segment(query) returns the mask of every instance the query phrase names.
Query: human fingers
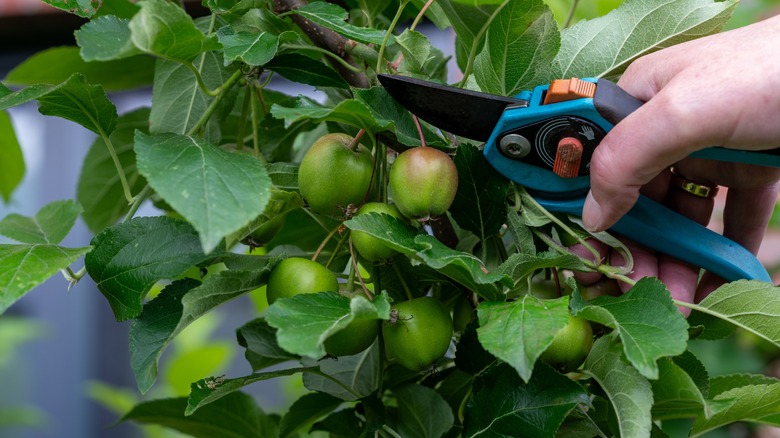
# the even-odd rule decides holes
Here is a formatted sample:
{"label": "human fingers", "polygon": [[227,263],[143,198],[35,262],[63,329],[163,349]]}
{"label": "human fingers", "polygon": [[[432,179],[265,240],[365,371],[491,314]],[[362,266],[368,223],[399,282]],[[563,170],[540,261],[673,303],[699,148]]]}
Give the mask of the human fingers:
{"label": "human fingers", "polygon": [[[775,205],[778,199],[778,182],[763,186],[744,188],[730,188],[728,192],[724,212],[724,236],[738,243],[753,254],[757,254],[764,236]],[[695,302],[700,301],[725,282],[722,278],[710,273],[705,273],[696,292]]]}

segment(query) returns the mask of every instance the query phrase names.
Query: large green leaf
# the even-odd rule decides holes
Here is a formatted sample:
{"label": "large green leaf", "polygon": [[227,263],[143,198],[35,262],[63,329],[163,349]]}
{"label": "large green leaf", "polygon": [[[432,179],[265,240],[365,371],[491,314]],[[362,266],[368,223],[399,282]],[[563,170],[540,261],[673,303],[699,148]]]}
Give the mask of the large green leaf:
{"label": "large green leaf", "polygon": [[[72,46],[63,46],[48,49],[38,52],[10,71],[4,80],[8,85],[25,86],[31,86],[39,84],[58,84],[65,81],[76,72],[84,75],[89,83],[100,84],[107,91],[112,91],[132,89],[151,84],[154,76],[154,59],[146,55],[142,55],[104,62],[86,62],[81,58],[78,47]],[[50,68],[54,64],[58,68]]]}
{"label": "large green leaf", "polygon": [[504,274],[497,272],[489,272],[478,258],[469,253],[455,250],[449,248],[432,236],[424,234],[390,215],[372,213],[357,216],[343,223],[350,229],[361,231],[378,238],[394,249],[409,256],[416,263],[423,263],[431,268],[474,291],[487,300],[492,301],[503,299],[503,286],[511,286],[511,279]]}
{"label": "large green leaf", "polygon": [[484,43],[485,32],[502,4],[510,2],[507,0],[496,2],[472,2],[465,4],[455,0],[439,0],[438,3],[449,20],[456,35],[455,45],[457,62],[460,69],[465,71],[469,60],[469,55],[476,56]]}
{"label": "large green leaf", "polygon": [[652,382],[654,401],[652,412],[655,419],[681,418],[695,418],[700,412],[706,412],[707,417],[711,416],[712,412],[707,404],[706,395],[702,393],[690,375],[670,358],[663,358],[658,361],[659,371],[659,378]]}
{"label": "large green leaf", "polygon": [[[367,44],[373,44],[382,45],[386,31],[370,28],[363,28],[352,25],[346,22],[348,15],[347,11],[337,5],[322,1],[316,1],[298,8],[293,11],[313,22],[321,25],[347,38]],[[394,40],[390,35],[390,44]]]}
{"label": "large green leaf", "polygon": [[697,309],[708,314],[729,322],[753,333],[780,347],[780,325],[777,320],[780,316],[780,295],[777,287],[765,282],[742,280],[723,285],[699,303]]}
{"label": "large green leaf", "polygon": [[617,425],[621,436],[629,437],[650,437],[652,423],[651,410],[653,403],[653,395],[650,382],[645,378],[634,368],[622,359],[623,349],[617,337],[611,336],[605,336],[597,339],[584,365],[585,372],[593,377],[606,394],[614,409]]}
{"label": "large green leaf", "polygon": [[224,26],[218,30],[217,35],[224,49],[225,64],[234,61],[241,61],[253,66],[261,66],[265,64],[275,56],[278,49],[280,36],[269,32],[258,32],[236,31],[232,26]]}
{"label": "large green leaf", "polygon": [[584,300],[577,291],[573,296],[571,305],[574,315],[612,327],[620,337],[627,359],[641,374],[649,379],[658,379],[657,358],[680,355],[687,349],[688,325],[684,318],[673,303],[670,294],[666,288],[658,279],[648,277],[642,279],[624,295],[617,297],[602,297],[590,302]]}
{"label": "large green leaf", "polygon": [[[77,199],[84,208],[83,218],[89,229],[96,233],[113,224],[129,210],[129,205],[124,195],[123,188],[113,159],[103,138],[97,137],[89,149],[82,165],[77,188]],[[136,168],[136,157],[133,149],[135,131],[147,132],[149,108],[142,108],[120,117],[116,128],[109,138],[126,177],[131,193],[138,193],[146,184],[146,180],[140,176]]]}
{"label": "large green leaf", "polygon": [[264,413],[251,396],[240,392],[235,392],[189,416],[185,416],[184,412],[187,405],[187,398],[161,399],[143,402],[135,406],[131,411],[124,415],[121,421],[132,421],[144,424],[159,425],[176,430],[196,438],[211,438],[215,437],[236,438],[256,438],[277,436],[278,430],[278,419]]}
{"label": "large green leaf", "polygon": [[318,361],[304,357],[303,364],[313,367],[318,364],[319,369],[303,373],[303,382],[305,387],[312,391],[323,392],[347,401],[354,401],[365,398],[373,393],[380,387],[383,373],[383,353],[379,347],[379,343],[375,343],[370,347],[357,355],[334,358],[326,358]]}
{"label": "large green leaf", "polygon": [[288,107],[277,104],[272,105],[271,114],[277,118],[284,119],[286,128],[296,122],[304,120],[310,120],[316,123],[320,123],[328,121],[343,123],[363,129],[373,133],[387,129],[390,124],[386,121],[374,119],[368,107],[357,99],[349,99],[343,100],[333,108],[324,106],[309,98],[301,96],[297,99],[293,107]]}
{"label": "large green leaf", "polygon": [[291,81],[318,87],[348,88],[346,81],[331,67],[318,60],[296,53],[283,54],[278,55],[265,64],[265,68],[274,72]]}
{"label": "large green leaf", "polygon": [[737,421],[745,421],[761,423],[766,422],[774,426],[778,425],[777,419],[780,414],[780,380],[762,376],[753,376],[738,375],[734,376],[723,376],[713,383],[714,394],[710,394],[714,401],[727,401],[730,405],[708,419],[702,415],[697,418],[691,432],[691,437],[698,437],[709,431]]}
{"label": "large green leaf", "polygon": [[578,404],[585,404],[589,402],[587,394],[581,386],[567,377],[558,373],[548,366],[540,364],[530,381],[524,382],[512,368],[506,365],[494,367],[478,376],[474,381],[473,395],[466,408],[464,422],[464,436],[475,437],[551,437],[572,409]]}
{"label": "large green leaf", "polygon": [[50,203],[40,209],[33,218],[13,213],[0,220],[0,234],[22,243],[33,244],[58,244],[65,238],[74,225],[82,210],[81,206],[72,200],[63,200]]}
{"label": "large green leaf", "polygon": [[282,418],[280,426],[279,438],[286,438],[292,436],[297,436],[296,433],[313,422],[321,418],[335,410],[338,406],[342,404],[343,400],[324,393],[314,393],[305,394],[292,404],[287,412]]}
{"label": "large green leaf", "polygon": [[522,379],[527,382],[531,379],[535,363],[539,357],[552,342],[555,334],[566,326],[569,318],[568,297],[554,300],[541,300],[531,295],[527,295],[517,300],[509,302],[482,302],[477,309],[480,326],[477,330],[479,341],[486,350],[498,358],[503,360],[513,367]]}
{"label": "large green leaf", "polygon": [[178,4],[163,0],[143,0],[138,3],[141,7],[141,11],[132,18],[129,24],[133,44],[143,51],[166,59],[187,62],[192,60],[201,52],[218,49],[219,44],[215,37],[207,37],[198,29],[190,16]]}
{"label": "large green leaf", "polygon": [[252,368],[253,373],[259,371],[270,366],[289,361],[299,359],[299,355],[292,354],[286,351],[279,346],[276,338],[276,330],[271,327],[264,319],[255,319],[240,327],[237,331],[238,344],[246,348],[245,356]]}
{"label": "large green leaf", "polygon": [[131,42],[131,33],[129,27],[129,20],[110,15],[106,15],[94,19],[85,24],[75,32],[76,41],[80,48],[80,53],[83,60],[88,62],[93,61],[107,61],[125,58],[143,53]]}
{"label": "large green leaf", "polygon": [[505,201],[509,187],[509,181],[501,175],[489,164],[480,150],[473,146],[465,144],[459,147],[454,159],[455,164],[458,170],[458,190],[453,203],[449,211],[459,226],[474,233],[483,241],[489,236],[496,233],[506,221],[506,214]]}
{"label": "large green leaf", "polygon": [[157,363],[167,345],[183,330],[198,318],[222,304],[259,287],[264,285],[277,259],[257,259],[257,271],[237,271],[227,270],[206,278],[202,285],[191,279],[177,281],[166,287],[160,295],[145,305],[141,316],[133,322],[130,329],[131,363],[139,389],[143,393],[147,392],[155,382],[157,375]]}
{"label": "large green leaf", "polygon": [[[200,88],[193,72],[184,65],[177,62],[159,59],[156,65],[152,93],[152,108],[150,116],[150,133],[168,133],[185,134],[189,133],[206,111],[213,99],[207,92]],[[195,69],[199,71],[204,85],[212,90],[222,85],[229,77],[233,71],[223,65],[223,60],[220,52],[208,52],[197,57],[194,62]],[[209,120],[204,129],[204,137],[215,144],[221,140],[220,117],[221,113],[232,107],[236,94],[230,92],[222,101],[217,111]]]}
{"label": "large green leaf", "polygon": [[396,430],[402,437],[417,438],[440,438],[454,425],[454,416],[451,408],[438,392],[433,389],[417,384],[408,384],[392,389],[398,404],[398,414]]}
{"label": "large green leaf", "polygon": [[28,292],[61,270],[66,268],[77,260],[91,249],[90,247],[74,248],[66,248],[52,244],[0,244],[0,314]]}
{"label": "large green leaf", "polygon": [[167,217],[140,217],[108,228],[93,238],[92,243],[94,250],[85,258],[86,270],[109,302],[117,320],[121,321],[137,317],[142,312],[142,301],[153,284],[158,280],[177,278],[193,266],[210,259],[203,253],[198,236],[190,224],[183,221]]}
{"label": "large green leaf", "polygon": [[8,113],[4,111],[0,111],[0,154],[3,158],[0,162],[0,195],[6,203],[10,201],[12,193],[21,181],[25,172],[25,163],[23,154]]}
{"label": "large green leaf", "polygon": [[301,294],[288,298],[279,299],[266,310],[265,316],[269,325],[278,329],[277,338],[280,347],[292,353],[317,359],[325,355],[324,343],[327,338],[347,326],[354,320],[362,320],[389,319],[390,305],[386,294],[377,295],[372,302],[360,295],[350,299],[334,292],[323,292],[315,294]]}
{"label": "large green leaf", "polygon": [[204,252],[208,253],[215,249],[224,237],[237,230],[262,213],[270,198],[271,181],[264,166],[255,158],[249,155],[226,152],[200,138],[172,134],[146,135],[137,131],[135,138],[135,148],[139,173],[144,176],[155,191],[180,214],[190,222],[199,234]]}
{"label": "large green leaf", "polygon": [[622,5],[605,16],[590,20],[583,20],[562,32],[560,49],[552,65],[552,69],[545,81],[560,77],[598,77],[617,78],[634,59],[654,51],[682,42],[718,32],[728,20],[739,2],[735,0],[718,1],[706,0],[687,0],[659,2],[654,0],[626,0]]}
{"label": "large green leaf", "polygon": [[[563,254],[553,251],[548,251],[535,254],[529,251],[512,254],[499,268],[498,271],[508,276],[514,280],[514,286],[510,296],[523,294],[529,292],[529,277],[543,268],[570,269],[581,271],[589,270],[582,263],[581,259],[573,254]],[[509,214],[517,216],[511,208]],[[531,241],[532,245],[533,236],[527,236]]]}
{"label": "large green leaf", "polygon": [[559,30],[551,12],[542,1],[535,0],[510,1],[498,14],[490,24],[487,33],[483,50],[476,56],[474,72],[476,81],[482,91],[505,96],[509,96],[539,84],[543,74],[555,57],[560,41]]}
{"label": "large green leaf", "polygon": [[404,55],[398,68],[398,72],[403,74],[415,76],[420,76],[427,79],[436,79],[442,81],[446,81],[446,75],[447,71],[446,66],[448,59],[441,50],[433,46],[428,38],[421,33],[406,28],[403,33],[396,38],[400,51]]}

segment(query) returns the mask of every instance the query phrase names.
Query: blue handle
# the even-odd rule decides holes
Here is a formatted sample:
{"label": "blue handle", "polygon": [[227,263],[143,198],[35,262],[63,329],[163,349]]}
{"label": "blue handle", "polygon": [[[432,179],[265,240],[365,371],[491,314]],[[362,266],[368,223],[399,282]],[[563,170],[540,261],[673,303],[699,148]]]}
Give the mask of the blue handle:
{"label": "blue handle", "polygon": [[[715,232],[644,196],[640,196],[635,206],[614,225],[610,230],[627,237],[644,246],[704,269],[717,275],[727,281],[735,281],[741,279],[753,279],[772,283],[771,278],[765,268],[754,255],[735,242]],[[536,200],[549,211],[571,214],[581,217],[585,198],[567,199],[547,199],[535,196]]]}

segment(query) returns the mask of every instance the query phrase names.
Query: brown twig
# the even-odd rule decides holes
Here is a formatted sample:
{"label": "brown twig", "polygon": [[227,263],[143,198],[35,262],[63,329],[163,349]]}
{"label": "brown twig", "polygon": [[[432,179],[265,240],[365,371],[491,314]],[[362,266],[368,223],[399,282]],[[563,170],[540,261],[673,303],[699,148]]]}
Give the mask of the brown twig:
{"label": "brown twig", "polygon": [[[346,50],[347,39],[327,28],[312,22],[300,15],[294,14],[290,17],[304,32],[311,40],[314,44],[335,54],[353,66],[359,66],[358,64]],[[370,85],[369,81],[365,74],[352,71],[338,63],[331,63],[337,71],[350,85],[360,88],[368,88]],[[277,14],[284,13],[304,6],[309,3],[305,0],[274,0],[274,7]]]}

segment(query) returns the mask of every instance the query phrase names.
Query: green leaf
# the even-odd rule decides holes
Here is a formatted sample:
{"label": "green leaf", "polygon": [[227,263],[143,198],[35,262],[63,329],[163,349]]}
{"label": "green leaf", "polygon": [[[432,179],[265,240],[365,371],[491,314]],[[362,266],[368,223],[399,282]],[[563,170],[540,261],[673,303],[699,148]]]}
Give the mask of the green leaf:
{"label": "green leaf", "polygon": [[698,304],[697,309],[749,331],[772,343],[780,348],[780,324],[776,323],[780,315],[780,295],[778,295],[778,288],[765,282],[741,280],[721,286]]}
{"label": "green leaf", "polygon": [[[58,84],[65,81],[75,73],[83,74],[89,83],[100,84],[107,91],[112,91],[132,89],[148,85],[152,83],[155,62],[153,58],[146,55],[142,55],[105,62],[85,62],[81,57],[78,47],[72,46],[50,48],[37,53],[29,58],[9,72],[4,80],[8,85],[25,86],[35,86],[39,84]],[[56,65],[56,69],[49,67]]]}
{"label": "green leaf", "polygon": [[319,360],[304,358],[303,363],[312,367],[319,365],[319,372],[308,371],[303,374],[303,382],[305,387],[310,390],[329,394],[346,401],[354,401],[364,398],[374,393],[381,385],[383,361],[379,343],[374,343],[371,347],[356,355],[339,357],[338,359],[330,358]]}
{"label": "green leaf", "polygon": [[25,172],[25,166],[24,157],[9,115],[4,111],[0,111],[0,154],[3,158],[0,162],[0,195],[7,204],[10,200],[13,192],[21,181]]}
{"label": "green leaf", "polygon": [[474,381],[473,396],[467,405],[464,421],[464,437],[486,436],[551,437],[572,409],[578,404],[589,404],[588,395],[580,385],[544,364],[540,364],[530,381],[524,382],[512,368],[506,365],[494,367],[478,376]]}
{"label": "green leaf", "polygon": [[286,351],[279,346],[276,338],[276,330],[271,327],[264,319],[256,319],[249,322],[237,330],[237,337],[239,345],[245,348],[245,357],[250,364],[254,373],[270,366],[289,361],[300,359],[298,355],[292,354]]}
{"label": "green leaf", "polygon": [[304,120],[310,120],[317,124],[329,121],[343,123],[367,130],[372,133],[379,132],[388,128],[389,123],[379,120],[375,120],[367,106],[358,100],[352,99],[343,100],[333,108],[326,107],[309,98],[302,96],[296,100],[294,107],[286,107],[275,103],[271,109],[271,113],[274,117],[285,120],[285,127],[290,127],[293,123]]}
{"label": "green leaf", "polygon": [[101,6],[104,0],[42,0],[43,2],[61,10],[71,13],[84,18],[89,18],[93,16]]}
{"label": "green leaf", "polygon": [[279,44],[279,36],[268,32],[255,33],[242,31],[237,33],[232,26],[224,26],[218,30],[217,36],[224,48],[225,66],[233,61],[241,61],[253,66],[260,66],[264,65],[272,59],[276,54]]}
{"label": "green leaf", "polygon": [[199,54],[206,51],[219,49],[219,44],[216,38],[208,38],[198,29],[190,16],[180,7],[175,3],[163,0],[143,0],[138,3],[142,9],[130,20],[129,27],[133,44],[140,50],[166,59],[187,62],[192,60]]}
{"label": "green leaf", "polygon": [[663,358],[658,361],[659,371],[659,378],[652,383],[654,402],[652,413],[654,419],[689,418],[694,418],[703,411],[708,418],[712,413],[703,394],[688,373],[670,358]]}
{"label": "green leaf", "polygon": [[[158,60],[155,71],[149,132],[154,133],[167,133],[186,134],[190,132],[206,111],[213,98],[200,88],[193,72],[181,63],[165,60]],[[200,55],[194,62],[195,69],[199,71],[205,86],[213,90],[222,85],[234,71],[223,66],[221,52],[210,52]],[[220,114],[232,107],[236,93],[228,93],[204,128],[204,137],[215,144],[220,142],[221,137],[220,124]]]}
{"label": "green leaf", "polygon": [[334,69],[319,61],[303,55],[293,53],[278,55],[265,64],[265,68],[275,72],[287,79],[292,81],[317,87],[331,87],[345,89],[349,88],[348,84]]}
{"label": "green leaf", "polygon": [[482,2],[475,1],[467,5],[454,0],[439,0],[438,3],[446,15],[456,35],[455,49],[458,66],[462,71],[466,70],[470,54],[476,55],[481,49],[484,43],[484,29],[485,31],[492,21],[497,10],[502,7],[499,5],[509,1],[501,1],[496,4],[486,4]]}
{"label": "green leaf", "polygon": [[[77,199],[84,208],[83,218],[90,230],[96,233],[113,224],[127,213],[130,207],[124,196],[124,192],[113,159],[103,138],[97,137],[86,155],[82,165],[77,188]],[[135,131],[147,132],[149,108],[142,108],[119,117],[116,128],[109,138],[126,177],[131,193],[139,193],[146,184],[146,180],[140,176],[136,168],[136,157],[133,149]]]}
{"label": "green leaf", "polygon": [[428,79],[434,79],[442,81],[446,81],[446,66],[448,59],[442,51],[433,46],[426,36],[418,32],[408,29],[395,39],[403,56],[398,72],[410,75],[416,75]]}
{"label": "green leaf", "polygon": [[552,342],[555,334],[566,326],[569,316],[568,297],[552,300],[541,300],[531,295],[527,295],[518,300],[510,302],[482,302],[477,309],[480,326],[477,330],[479,341],[487,351],[511,365],[526,383],[531,379],[534,365],[538,358]]}
{"label": "green leaf", "polygon": [[479,340],[478,335],[479,324],[478,318],[469,322],[458,339],[455,351],[455,357],[454,361],[457,368],[471,375],[478,375],[484,370],[496,363],[498,359],[487,351]]}
{"label": "green leaf", "polygon": [[53,201],[40,209],[34,217],[28,217],[13,213],[0,220],[0,234],[22,243],[33,244],[58,244],[65,238],[72,228],[82,211],[81,206],[72,200]]}
{"label": "green leaf", "polygon": [[584,300],[577,291],[573,296],[571,306],[574,315],[603,324],[614,329],[620,337],[628,361],[647,379],[658,379],[657,358],[680,355],[687,349],[688,325],[684,318],[673,303],[670,294],[664,285],[658,279],[647,277],[642,279],[626,293],[619,297],[602,297],[590,302]]}
{"label": "green leaf", "polygon": [[533,0],[511,1],[504,6],[489,26],[485,41],[485,46],[475,59],[474,73],[476,81],[482,91],[505,96],[510,96],[539,84],[544,72],[554,59],[560,43],[560,34],[552,13],[543,2]]}
{"label": "green leaf", "polygon": [[143,53],[131,42],[131,33],[129,27],[130,20],[121,18],[111,15],[106,15],[94,19],[86,23],[74,33],[77,43],[80,48],[80,55],[84,61],[107,61],[125,58]]}
{"label": "green leaf", "polygon": [[719,1],[703,0],[688,0],[660,3],[649,0],[627,0],[622,5],[605,16],[580,22],[562,32],[560,49],[552,64],[551,72],[541,83],[560,77],[604,77],[616,79],[634,59],[660,49],[689,40],[718,32],[728,20],[739,2],[734,0]]}
{"label": "green leaf", "polygon": [[0,244],[0,315],[25,294],[61,270],[66,268],[86,253],[90,251],[91,247],[73,248],[66,248],[51,244],[22,244],[18,245]]}
{"label": "green leaf", "polygon": [[449,210],[459,226],[474,233],[483,241],[489,236],[496,233],[506,221],[506,214],[505,201],[509,187],[509,181],[501,175],[489,164],[480,150],[471,145],[465,144],[459,146],[454,162],[458,170],[458,189],[453,203]]}
{"label": "green leaf", "polygon": [[316,423],[312,426],[311,431],[320,431],[330,433],[329,437],[338,438],[342,438],[359,436],[363,429],[362,425],[355,408],[351,409],[342,409],[330,415],[321,421]]}
{"label": "green leaf", "polygon": [[398,424],[396,430],[402,437],[417,438],[440,438],[453,427],[454,417],[452,410],[444,399],[433,389],[417,384],[408,384],[393,389],[392,391],[396,398],[398,406]]}
{"label": "green leaf", "polygon": [[[409,111],[399,105],[397,101],[391,97],[382,86],[365,89],[354,88],[352,91],[356,99],[368,106],[374,118],[382,125],[386,125],[388,129],[393,130],[399,142],[408,146],[417,146],[421,144],[419,133],[416,125]],[[421,121],[421,125],[424,137],[428,145],[444,148],[447,144],[429,125]]]}
{"label": "green leaf", "polygon": [[343,403],[341,399],[322,393],[308,393],[301,397],[292,404],[286,414],[283,416],[280,424],[279,437],[284,438],[295,436],[296,432],[300,431],[315,421],[334,411],[337,407]]}
{"label": "green leaf", "polygon": [[120,420],[123,421],[133,421],[138,423],[159,425],[176,430],[196,438],[210,438],[218,436],[228,438],[268,437],[277,436],[278,423],[275,418],[264,413],[251,396],[239,392],[235,392],[189,416],[185,416],[184,412],[187,405],[187,398],[161,399],[144,402],[137,405]]}
{"label": "green leaf", "polygon": [[80,74],[75,74],[64,83],[56,87],[50,92],[38,98],[39,110],[41,114],[60,117],[75,122],[99,135],[109,135],[114,129],[117,123],[117,112],[115,106],[107,97],[101,86],[88,84],[85,77]]}
{"label": "green leaf", "polygon": [[356,216],[344,223],[349,229],[361,231],[378,238],[389,246],[410,257],[416,263],[422,263],[474,291],[487,300],[496,301],[504,298],[502,292],[503,286],[511,286],[511,278],[501,273],[487,271],[480,259],[469,253],[450,249],[434,237],[424,234],[390,215],[371,213]]}
{"label": "green leaf", "polygon": [[391,0],[357,0],[359,7],[359,11],[366,16],[367,21],[370,23],[376,18],[382,14],[391,2]]}
{"label": "green leaf", "polygon": [[[745,421],[761,423],[766,421],[776,426],[778,416],[780,412],[780,380],[775,379],[767,380],[766,376],[761,376],[760,380],[766,383],[747,384],[743,386],[737,386],[714,395],[713,401],[727,401],[731,403],[729,407],[722,410],[708,419],[701,415],[695,420],[690,437],[697,437],[709,431],[737,421]],[[745,377],[737,376],[737,381],[743,381]],[[712,386],[726,386],[720,382]],[[725,379],[732,379],[728,375]]]}
{"label": "green leaf", "polygon": [[237,393],[238,390],[250,384],[274,378],[288,376],[303,372],[312,371],[316,371],[317,367],[303,367],[301,368],[295,368],[285,369],[262,373],[256,373],[243,377],[227,379],[223,377],[211,377],[200,380],[191,384],[191,391],[184,414],[190,416],[204,407],[231,395]]}
{"label": "green leaf", "polygon": [[649,437],[652,423],[651,410],[653,403],[653,395],[650,382],[645,378],[634,368],[623,360],[622,355],[623,348],[614,336],[605,336],[596,340],[592,349],[584,364],[585,373],[593,377],[606,394],[614,409],[619,430],[619,436],[642,437]]}
{"label": "green leaf", "polygon": [[180,214],[189,221],[198,232],[205,254],[213,251],[224,237],[237,230],[262,213],[270,197],[271,183],[265,168],[254,156],[227,152],[199,138],[172,134],[162,134],[149,136],[137,131],[135,138],[135,147],[139,173],[144,176],[155,191]]}
{"label": "green leaf", "polygon": [[190,279],[180,280],[166,287],[158,297],[146,304],[140,317],[133,322],[130,329],[131,363],[140,392],[145,393],[151,388],[157,377],[157,363],[167,345],[183,330],[198,318],[224,303],[264,285],[277,259],[263,260],[258,258],[257,265],[258,269],[254,271],[237,271],[227,270],[206,278],[203,284]]}
{"label": "green leaf", "polygon": [[[303,6],[292,11],[302,16],[315,23],[330,29],[346,38],[367,44],[374,44],[381,45],[385,37],[386,31],[370,28],[363,28],[352,25],[346,22],[348,15],[347,11],[336,5],[322,1],[316,1]],[[387,45],[392,44],[393,38],[391,34]]]}
{"label": "green leaf", "polygon": [[536,254],[536,247],[534,241],[534,237],[530,227],[523,222],[520,218],[520,216],[511,205],[507,204],[507,227],[514,241],[518,253],[530,255]]}
{"label": "green leaf", "polygon": [[141,315],[143,299],[153,284],[158,280],[175,278],[183,274],[193,266],[209,260],[203,253],[197,234],[190,224],[183,221],[167,217],[140,217],[106,229],[94,237],[91,243],[94,248],[85,259],[85,263],[87,271],[111,306],[117,321],[123,321]]}
{"label": "green leaf", "polygon": [[277,338],[280,347],[289,352],[317,359],[325,355],[324,341],[331,335],[343,329],[354,320],[378,319],[389,320],[390,304],[386,294],[377,295],[372,302],[359,295],[351,299],[334,292],[323,292],[314,294],[301,294],[278,300],[266,310],[265,316],[269,325],[278,329]]}
{"label": "green leaf", "polygon": [[563,254],[553,251],[548,251],[540,253],[517,253],[513,254],[499,267],[498,271],[510,277],[514,280],[514,285],[513,292],[516,294],[524,294],[528,292],[528,280],[531,275],[541,269],[547,268],[570,269],[581,271],[586,271],[589,269],[583,265],[581,260],[576,256],[572,254]]}

